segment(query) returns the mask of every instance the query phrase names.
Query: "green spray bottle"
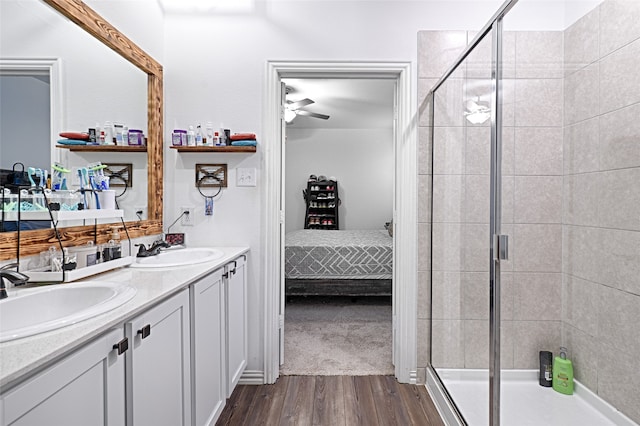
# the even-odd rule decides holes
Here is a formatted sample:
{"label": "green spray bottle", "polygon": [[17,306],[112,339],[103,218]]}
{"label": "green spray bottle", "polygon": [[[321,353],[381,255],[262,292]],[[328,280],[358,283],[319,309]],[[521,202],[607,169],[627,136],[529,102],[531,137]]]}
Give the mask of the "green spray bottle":
{"label": "green spray bottle", "polygon": [[553,363],[553,370],[552,386],[554,390],[560,393],[568,395],[572,395],[574,390],[574,375],[572,361],[566,358],[567,349],[564,347],[560,347],[560,355],[555,357]]}

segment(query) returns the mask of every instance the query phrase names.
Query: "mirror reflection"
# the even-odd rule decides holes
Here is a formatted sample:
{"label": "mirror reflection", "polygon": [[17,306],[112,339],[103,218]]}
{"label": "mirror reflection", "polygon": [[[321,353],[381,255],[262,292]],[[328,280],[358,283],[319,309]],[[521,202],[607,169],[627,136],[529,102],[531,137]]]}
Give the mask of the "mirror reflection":
{"label": "mirror reflection", "polygon": [[[127,221],[146,219],[147,195],[147,158],[145,152],[79,152],[57,147],[61,132],[87,132],[89,128],[103,127],[107,122],[120,124],[130,129],[139,129],[147,134],[147,74],[133,65],[47,5],[37,0],[1,0],[0,5],[0,92],[1,108],[0,139],[0,169],[10,172],[16,162],[24,163],[25,168],[47,169],[51,175],[51,164],[58,163],[71,171],[68,175],[68,189],[78,188],[79,182],[77,170],[90,164],[131,164],[132,187],[113,187],[120,196],[117,200],[118,207],[124,210]],[[65,222],[65,226],[83,225]]]}

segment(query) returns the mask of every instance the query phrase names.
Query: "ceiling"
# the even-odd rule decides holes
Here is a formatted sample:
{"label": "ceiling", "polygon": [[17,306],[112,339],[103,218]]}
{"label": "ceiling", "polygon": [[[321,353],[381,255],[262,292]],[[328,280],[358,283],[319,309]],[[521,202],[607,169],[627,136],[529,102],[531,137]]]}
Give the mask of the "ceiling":
{"label": "ceiling", "polygon": [[310,78],[299,79],[295,78],[286,78],[282,80],[291,89],[287,99],[293,101],[300,100],[306,98],[312,99],[315,103],[305,106],[303,110],[331,116],[326,120],[304,116],[298,116],[286,127],[290,129],[307,129],[311,128],[340,129],[391,128],[393,124],[393,108],[395,79],[366,79]]}

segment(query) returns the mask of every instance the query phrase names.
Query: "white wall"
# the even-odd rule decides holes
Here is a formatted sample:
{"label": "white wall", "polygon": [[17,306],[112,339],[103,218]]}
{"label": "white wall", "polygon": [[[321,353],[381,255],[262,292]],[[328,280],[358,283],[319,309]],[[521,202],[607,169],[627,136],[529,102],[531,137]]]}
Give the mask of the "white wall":
{"label": "white wall", "polygon": [[309,174],[335,176],[338,180],[339,197],[342,202],[339,208],[339,221],[340,229],[380,229],[392,218],[394,162],[392,128],[387,129],[288,129],[286,147],[286,171],[285,220],[287,232],[304,228],[305,203],[302,196],[302,190],[306,188]]}
{"label": "white wall", "polygon": [[[165,222],[169,223],[176,218],[180,206],[197,205],[196,224],[193,228],[183,228],[190,244],[233,245],[245,244],[251,247],[249,271],[249,370],[263,371],[263,290],[266,286],[261,273],[263,215],[260,210],[264,176],[259,176],[257,188],[235,188],[235,167],[255,167],[262,173],[262,153],[272,141],[261,140],[266,62],[277,60],[300,61],[411,61],[415,73],[418,30],[429,28],[481,28],[502,1],[456,2],[454,9],[449,2],[361,1],[328,2],[313,1],[280,1],[256,2],[256,9],[250,14],[214,15],[202,13],[167,14],[165,18],[165,140],[169,142],[171,129],[207,121],[222,122],[234,132],[251,131],[258,133],[259,145],[257,154],[198,155],[178,153],[165,147]],[[231,184],[216,205],[213,217],[205,217],[202,212],[204,201],[193,186],[195,162],[228,163]]]}

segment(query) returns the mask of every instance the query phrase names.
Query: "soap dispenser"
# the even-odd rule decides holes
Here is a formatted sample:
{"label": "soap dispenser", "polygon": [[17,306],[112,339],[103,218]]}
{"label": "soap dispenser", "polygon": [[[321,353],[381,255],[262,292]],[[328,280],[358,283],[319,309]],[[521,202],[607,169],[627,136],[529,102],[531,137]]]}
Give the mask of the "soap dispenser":
{"label": "soap dispenser", "polygon": [[567,350],[565,347],[561,347],[559,356],[555,356],[553,363],[553,373],[552,386],[554,390],[560,393],[572,396],[574,388],[574,375],[572,361],[567,358],[566,354]]}

